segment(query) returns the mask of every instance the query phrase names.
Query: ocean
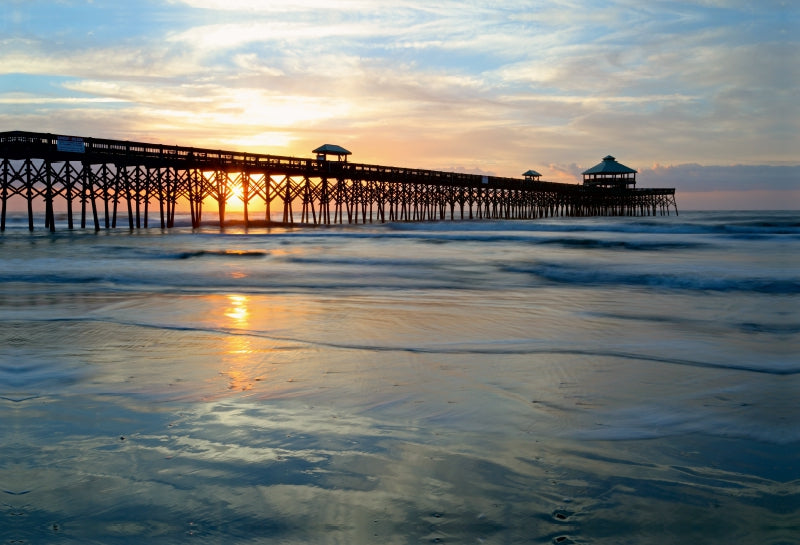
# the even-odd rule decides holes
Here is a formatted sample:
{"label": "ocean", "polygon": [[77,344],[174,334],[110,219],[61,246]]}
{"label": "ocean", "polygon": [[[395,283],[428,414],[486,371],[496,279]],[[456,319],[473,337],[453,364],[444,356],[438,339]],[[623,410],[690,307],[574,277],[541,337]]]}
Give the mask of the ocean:
{"label": "ocean", "polygon": [[797,212],[682,212],[680,216],[575,218],[281,228],[136,230],[28,232],[25,217],[11,218],[0,240],[0,538],[5,543],[299,543],[790,544],[800,543],[800,222]]}

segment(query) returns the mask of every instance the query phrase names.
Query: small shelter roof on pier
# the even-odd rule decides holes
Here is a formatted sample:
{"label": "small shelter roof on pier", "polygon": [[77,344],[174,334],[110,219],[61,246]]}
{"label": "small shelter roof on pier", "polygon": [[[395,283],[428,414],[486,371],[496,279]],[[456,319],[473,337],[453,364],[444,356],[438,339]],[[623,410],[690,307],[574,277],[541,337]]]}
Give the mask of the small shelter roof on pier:
{"label": "small shelter roof on pier", "polygon": [[524,176],[526,181],[539,181],[541,174],[536,171],[531,169],[522,174]]}
{"label": "small shelter roof on pier", "polygon": [[313,150],[312,152],[317,154],[317,160],[328,160],[327,155],[336,155],[338,161],[346,161],[348,155],[351,155],[351,152],[340,146],[333,144],[325,144]]}
{"label": "small shelter roof on pier", "polygon": [[602,162],[583,172],[583,184],[590,186],[609,187],[622,188],[631,186],[635,186],[637,171],[616,161],[615,157],[609,155],[603,158]]}

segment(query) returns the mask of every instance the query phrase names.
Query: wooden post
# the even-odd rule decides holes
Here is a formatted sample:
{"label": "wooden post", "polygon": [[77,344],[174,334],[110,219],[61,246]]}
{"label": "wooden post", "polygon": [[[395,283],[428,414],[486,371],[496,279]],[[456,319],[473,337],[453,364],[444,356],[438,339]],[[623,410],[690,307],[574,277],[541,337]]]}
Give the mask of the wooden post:
{"label": "wooden post", "polygon": [[144,174],[145,187],[144,189],[145,193],[144,200],[144,227],[146,230],[149,226],[149,204],[151,196],[151,189],[152,185],[151,170],[150,168],[145,168],[143,172]]}
{"label": "wooden post", "polygon": [[321,222],[325,225],[330,225],[330,202],[328,178],[323,176],[320,182],[320,212]]}
{"label": "wooden post", "polygon": [[127,205],[128,219],[129,228],[132,232],[134,230],[134,226],[133,209],[132,202],[131,185],[130,178],[127,166],[123,168],[123,176],[125,196],[126,201]]}
{"label": "wooden post", "polygon": [[270,172],[265,172],[264,192],[265,204],[265,221],[268,226],[272,223],[271,216],[272,189],[272,178]]}
{"label": "wooden post", "polygon": [[71,176],[71,164],[69,161],[65,161],[64,166],[64,173],[65,179],[64,183],[65,187],[65,194],[67,209],[67,218],[68,230],[74,230],[73,211],[73,205],[72,201],[73,197],[73,182]]}
{"label": "wooden post", "polygon": [[91,202],[91,206],[94,224],[94,227],[96,232],[100,231],[100,225],[99,221],[97,208],[96,203],[96,197],[94,180],[90,179],[89,188],[89,197]]}
{"label": "wooden post", "polygon": [[0,232],[4,232],[6,228],[7,201],[8,197],[9,171],[9,160],[6,158],[3,159],[3,169],[2,192],[2,201],[0,213]]}
{"label": "wooden post", "polygon": [[292,197],[291,194],[291,179],[288,175],[284,177],[285,189],[284,200],[283,223],[285,224],[290,222],[293,223],[293,218],[291,206]]}
{"label": "wooden post", "polygon": [[214,175],[215,189],[218,205],[218,210],[219,224],[220,228],[224,228],[225,217],[228,188],[228,174],[220,170],[216,170]]}
{"label": "wooden post", "polygon": [[46,170],[45,178],[46,177],[46,222],[49,226],[50,232],[55,232],[55,222],[52,181],[52,175],[51,171],[52,165],[48,158],[44,163],[44,167]]}
{"label": "wooden post", "polygon": [[[101,166],[99,171],[100,189],[103,202],[104,225],[105,229],[116,228],[117,224],[117,217],[120,189],[123,185],[120,174],[120,166],[115,163],[113,178],[107,161]],[[112,211],[109,210],[109,201],[113,202]],[[113,201],[111,193],[113,190]]]}
{"label": "wooden post", "polygon": [[162,168],[160,167],[156,167],[156,183],[158,194],[159,207],[160,227],[163,231],[166,227],[165,214],[165,196],[164,185],[162,175]]}
{"label": "wooden post", "polygon": [[249,229],[249,215],[248,206],[250,198],[249,189],[250,181],[250,177],[249,173],[246,168],[240,175],[240,182],[242,186],[242,195],[243,205],[244,223],[245,229]]}
{"label": "wooden post", "polygon": [[32,164],[31,159],[26,159],[25,166],[25,170],[26,174],[25,179],[26,191],[29,231],[33,231],[34,229],[32,200],[33,202],[33,182],[31,179]]}
{"label": "wooden post", "polygon": [[86,225],[86,203],[88,199],[88,193],[87,188],[88,184],[87,180],[88,176],[87,170],[90,168],[87,162],[82,162],[81,179],[81,229],[85,229]]}

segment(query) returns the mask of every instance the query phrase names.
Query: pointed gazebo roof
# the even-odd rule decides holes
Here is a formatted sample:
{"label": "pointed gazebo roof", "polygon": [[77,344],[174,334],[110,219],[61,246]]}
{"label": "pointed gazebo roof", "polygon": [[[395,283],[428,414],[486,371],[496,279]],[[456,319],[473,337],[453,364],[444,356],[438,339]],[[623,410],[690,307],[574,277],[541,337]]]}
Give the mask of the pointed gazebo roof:
{"label": "pointed gazebo roof", "polygon": [[311,151],[317,154],[317,160],[327,160],[327,155],[336,155],[338,160],[342,162],[344,156],[344,161],[346,161],[346,156],[350,155],[351,152],[340,146],[333,144],[325,144]]}
{"label": "pointed gazebo roof", "polygon": [[603,158],[602,162],[583,172],[583,185],[595,187],[616,188],[630,188],[636,186],[636,175],[637,171],[616,161],[615,157],[609,155]]}
{"label": "pointed gazebo roof", "polygon": [[526,171],[523,175],[526,181],[538,181],[541,176],[541,174],[536,171],[531,169],[531,170]]}
{"label": "pointed gazebo roof", "polygon": [[603,158],[602,162],[583,172],[584,175],[591,174],[630,174],[638,172],[616,161],[615,157],[609,155]]}

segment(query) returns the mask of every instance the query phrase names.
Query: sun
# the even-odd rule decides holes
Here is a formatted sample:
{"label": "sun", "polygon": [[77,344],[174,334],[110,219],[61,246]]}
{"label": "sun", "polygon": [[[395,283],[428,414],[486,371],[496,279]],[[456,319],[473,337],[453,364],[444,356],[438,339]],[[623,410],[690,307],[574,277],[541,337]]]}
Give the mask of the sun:
{"label": "sun", "polygon": [[231,182],[229,185],[229,190],[231,194],[229,198],[236,199],[243,203],[244,197],[244,190],[242,184],[238,182]]}
{"label": "sun", "polygon": [[228,189],[229,193],[226,202],[226,208],[233,211],[241,211],[244,207],[244,190],[242,184],[236,180],[228,183]]}

